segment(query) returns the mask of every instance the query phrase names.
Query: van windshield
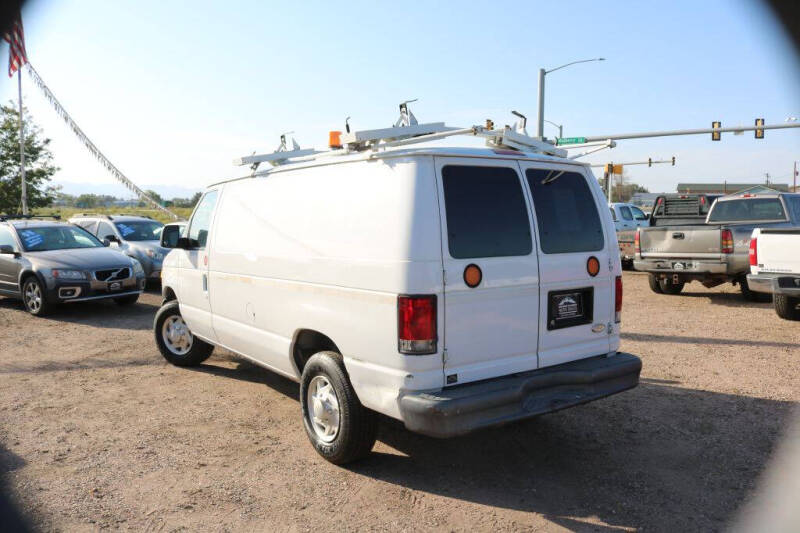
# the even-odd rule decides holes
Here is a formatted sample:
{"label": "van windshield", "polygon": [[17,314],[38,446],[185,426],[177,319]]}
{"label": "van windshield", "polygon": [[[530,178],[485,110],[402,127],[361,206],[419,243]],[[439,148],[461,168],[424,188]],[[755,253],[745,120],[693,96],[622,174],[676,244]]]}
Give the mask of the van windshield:
{"label": "van windshield", "polygon": [[776,198],[750,198],[744,199],[716,202],[709,216],[708,222],[733,221],[750,221],[785,220],[786,216],[780,199]]}

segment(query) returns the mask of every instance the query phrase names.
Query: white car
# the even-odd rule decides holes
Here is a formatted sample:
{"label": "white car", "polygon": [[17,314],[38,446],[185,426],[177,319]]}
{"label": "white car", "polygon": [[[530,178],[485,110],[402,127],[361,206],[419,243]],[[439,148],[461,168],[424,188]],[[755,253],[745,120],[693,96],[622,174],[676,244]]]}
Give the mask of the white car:
{"label": "white car", "polygon": [[448,437],[592,401],[637,386],[641,365],[639,357],[619,352],[622,281],[615,231],[602,193],[588,166],[566,159],[506,149],[403,147],[316,157],[280,165],[262,173],[209,186],[194,211],[187,229],[163,263],[162,284],[165,301],[154,322],[155,339],[164,358],[178,366],[200,365],[217,345],[299,383],[304,429],[319,454],[335,464],[345,463],[369,453],[375,441],[376,412],[398,419],[410,430],[437,437]]}

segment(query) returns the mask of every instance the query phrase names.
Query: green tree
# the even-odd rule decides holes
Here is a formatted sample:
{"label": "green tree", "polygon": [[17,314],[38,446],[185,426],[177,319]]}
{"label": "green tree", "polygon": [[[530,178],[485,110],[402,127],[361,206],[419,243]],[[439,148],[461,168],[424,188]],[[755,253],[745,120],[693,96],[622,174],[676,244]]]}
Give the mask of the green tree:
{"label": "green tree", "polygon": [[[53,163],[53,156],[49,149],[50,139],[43,137],[41,129],[35,125],[28,113],[24,112],[24,124],[27,196],[29,209],[50,206],[55,197],[56,189],[48,185],[50,180],[58,169]],[[21,185],[20,178],[19,111],[12,105],[4,106],[0,105],[0,212],[10,213],[21,212]]]}
{"label": "green tree", "polygon": [[[159,194],[152,190],[146,190],[145,193],[152,199],[158,203],[163,206],[164,204],[164,200]],[[142,200],[138,204],[139,207],[150,207],[150,204]]]}

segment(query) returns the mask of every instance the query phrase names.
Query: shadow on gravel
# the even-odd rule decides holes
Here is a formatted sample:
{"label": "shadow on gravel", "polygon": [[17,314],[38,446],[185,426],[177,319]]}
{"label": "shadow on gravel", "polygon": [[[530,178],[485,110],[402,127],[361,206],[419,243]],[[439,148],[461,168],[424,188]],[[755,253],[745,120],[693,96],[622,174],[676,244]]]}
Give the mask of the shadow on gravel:
{"label": "shadow on gravel", "polygon": [[7,479],[8,473],[24,466],[25,462],[19,457],[0,445],[0,530],[12,532],[25,532],[31,530],[29,522],[23,515],[17,504],[10,496],[10,491],[7,487]]}
{"label": "shadow on gravel", "polygon": [[[155,314],[158,310],[158,306],[141,302],[128,306],[120,306],[107,299],[106,301],[93,301],[59,305],[50,315],[34,319],[38,320],[73,323],[105,328],[120,328],[138,330],[151,329]],[[0,297],[0,309],[16,310],[26,313],[23,303],[19,300]]]}
{"label": "shadow on gravel", "polygon": [[[416,490],[486,505],[542,514],[555,523],[572,530],[616,531],[620,528],[667,530],[721,530],[752,490],[790,414],[792,403],[678,388],[659,384],[643,383],[638,388],[615,397],[524,422],[448,440],[438,440],[412,434],[395,421],[384,419],[378,438],[404,455],[373,453],[371,457],[350,467],[353,472]],[[599,520],[608,526],[591,525],[587,519]]]}
{"label": "shadow on gravel", "polygon": [[742,339],[736,339],[692,337],[664,335],[629,333],[622,332],[620,336],[625,340],[641,342],[654,342],[675,343],[699,345],[737,345],[763,347],[790,348],[800,348],[800,344],[796,343],[792,343],[771,341],[754,341]]}
{"label": "shadow on gravel", "polygon": [[213,358],[219,360],[225,360],[236,364],[235,368],[224,367],[206,363],[200,365],[196,367],[186,367],[186,370],[199,372],[232,379],[267,385],[274,390],[295,401],[299,401],[299,384],[246,360],[223,354]]}
{"label": "shadow on gravel", "polygon": [[692,292],[685,290],[678,295],[672,296],[676,298],[684,297],[697,298],[704,298],[709,300],[712,304],[730,307],[745,307],[754,308],[771,309],[773,305],[771,301],[763,302],[756,302],[747,300],[742,296],[740,292]]}

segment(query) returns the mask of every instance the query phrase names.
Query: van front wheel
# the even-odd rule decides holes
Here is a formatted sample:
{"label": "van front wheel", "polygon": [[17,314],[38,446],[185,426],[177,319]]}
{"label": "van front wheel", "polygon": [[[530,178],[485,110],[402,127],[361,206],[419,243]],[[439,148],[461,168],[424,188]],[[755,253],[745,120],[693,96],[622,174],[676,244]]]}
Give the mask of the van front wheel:
{"label": "van front wheel", "polygon": [[154,322],[154,332],[156,343],[163,357],[172,364],[178,366],[195,366],[200,364],[210,356],[213,350],[213,346],[195,337],[191,332],[180,314],[178,302],[173,300],[163,305],[157,313]]}
{"label": "van front wheel", "polygon": [[300,400],[305,430],[317,453],[333,464],[344,464],[361,458],[369,454],[376,440],[377,424],[376,414],[362,406],[347,376],[341,355],[326,350],[311,356],[303,370],[300,389]]}

